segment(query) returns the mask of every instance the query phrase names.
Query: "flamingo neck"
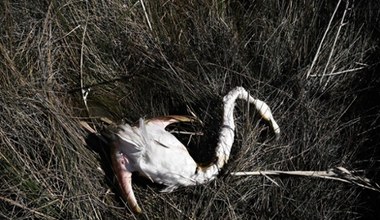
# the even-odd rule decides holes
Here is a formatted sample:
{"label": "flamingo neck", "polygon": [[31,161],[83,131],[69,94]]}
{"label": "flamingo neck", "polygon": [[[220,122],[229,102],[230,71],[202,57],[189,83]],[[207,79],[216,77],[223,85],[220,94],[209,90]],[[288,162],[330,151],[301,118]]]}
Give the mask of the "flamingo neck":
{"label": "flamingo neck", "polygon": [[234,142],[235,133],[234,111],[236,100],[239,99],[245,100],[249,103],[254,104],[256,109],[263,119],[269,122],[277,138],[278,138],[280,133],[280,129],[278,125],[274,119],[270,109],[268,105],[264,102],[258,99],[253,98],[243,87],[237,87],[230,91],[223,99],[224,108],[223,111],[223,123],[221,128],[218,142],[216,148],[216,153],[217,161],[212,165],[201,170],[204,172],[200,172],[197,176],[200,182],[209,181],[215,178],[218,174],[220,170],[228,160],[230,156],[231,148]]}
{"label": "flamingo neck", "polygon": [[201,172],[198,172],[196,176],[196,181],[200,183],[207,182],[217,177],[221,169],[228,160],[229,158],[235,135],[234,110],[235,105],[237,98],[246,99],[249,97],[245,89],[241,87],[237,87],[224,96],[223,101],[223,123],[221,128],[219,137],[218,142],[216,148],[216,153],[217,161],[213,164],[205,168],[201,168]]}
{"label": "flamingo neck", "polygon": [[251,98],[248,93],[245,89],[241,87],[237,87],[229,92],[223,99],[223,123],[220,132],[220,134],[216,149],[216,154],[217,158],[216,165],[220,170],[227,161],[228,161],[233,143],[235,134],[234,133],[235,129],[234,112],[235,105],[237,99],[245,99],[252,102],[255,100],[248,100]]}

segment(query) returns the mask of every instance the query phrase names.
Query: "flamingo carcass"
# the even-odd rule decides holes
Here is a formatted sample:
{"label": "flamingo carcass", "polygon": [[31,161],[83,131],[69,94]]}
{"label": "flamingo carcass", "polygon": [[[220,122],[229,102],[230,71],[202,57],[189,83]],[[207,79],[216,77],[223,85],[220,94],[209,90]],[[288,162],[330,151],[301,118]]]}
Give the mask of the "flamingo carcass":
{"label": "flamingo carcass", "polygon": [[131,126],[127,124],[120,125],[115,133],[114,137],[111,144],[112,148],[112,158],[113,168],[118,180],[121,190],[123,196],[134,213],[140,213],[141,209],[136,200],[132,187],[132,172],[136,172],[156,183],[162,184],[168,187],[163,191],[170,192],[180,186],[187,186],[207,183],[216,178],[220,170],[229,159],[230,153],[234,140],[234,133],[235,127],[233,114],[235,103],[237,99],[247,100],[250,103],[254,104],[257,110],[263,118],[269,122],[277,137],[280,135],[280,129],[273,117],[269,106],[264,102],[254,98],[242,87],[237,87],[228,93],[223,99],[224,108],[223,117],[223,124],[221,128],[218,142],[216,148],[216,162],[206,167],[202,167],[196,163],[189,153],[184,145],[172,134],[164,129],[170,124],[178,122],[186,122],[194,119],[188,116],[168,116],[150,119],[148,120],[140,119],[138,126]]}

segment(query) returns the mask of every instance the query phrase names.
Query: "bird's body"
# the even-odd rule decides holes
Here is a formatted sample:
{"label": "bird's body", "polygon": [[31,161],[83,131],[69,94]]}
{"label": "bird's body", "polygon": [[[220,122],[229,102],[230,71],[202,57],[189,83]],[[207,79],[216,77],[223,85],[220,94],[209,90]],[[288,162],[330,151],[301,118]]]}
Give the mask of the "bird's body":
{"label": "bird's body", "polygon": [[244,99],[254,104],[263,118],[269,121],[277,136],[279,133],[279,128],[272,115],[268,106],[263,102],[257,99],[252,98],[245,89],[241,87],[237,87],[226,95],[223,100],[224,104],[223,125],[221,129],[218,143],[216,147],[216,162],[207,167],[200,167],[191,156],[184,145],[172,134],[164,129],[171,123],[180,122],[188,122],[194,120],[190,116],[168,116],[146,120],[140,119],[138,126],[131,126],[127,124],[121,125],[112,144],[112,154],[114,170],[118,178],[123,195],[134,212],[141,212],[141,208],[138,205],[132,189],[131,180],[132,172],[137,172],[154,182],[168,186],[164,191],[169,192],[180,186],[187,186],[206,183],[216,178],[220,170],[228,160],[234,139],[234,131],[235,127],[234,123],[233,114],[236,99]]}

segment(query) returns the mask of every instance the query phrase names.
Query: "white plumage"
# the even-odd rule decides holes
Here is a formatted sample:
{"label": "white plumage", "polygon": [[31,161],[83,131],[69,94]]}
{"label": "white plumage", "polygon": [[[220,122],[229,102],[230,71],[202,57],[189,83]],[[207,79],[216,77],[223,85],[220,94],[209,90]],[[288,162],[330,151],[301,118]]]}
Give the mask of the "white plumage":
{"label": "white plumage", "polygon": [[280,131],[279,127],[273,117],[269,107],[265,102],[251,97],[245,89],[241,87],[237,87],[228,93],[223,100],[224,107],[223,122],[216,150],[217,161],[213,164],[207,167],[200,167],[190,155],[185,146],[173,135],[164,128],[172,123],[193,121],[192,117],[186,116],[168,116],[146,120],[140,119],[138,126],[131,126],[127,124],[121,125],[116,135],[116,139],[112,144],[112,149],[113,166],[119,182],[123,195],[134,212],[141,212],[141,208],[138,205],[132,189],[131,180],[131,173],[135,171],[154,182],[168,186],[164,191],[169,192],[180,186],[187,186],[206,183],[216,178],[220,170],[229,159],[230,153],[234,140],[234,133],[235,127],[233,113],[236,99],[242,99],[254,104],[261,116],[270,123],[277,137],[279,136]]}

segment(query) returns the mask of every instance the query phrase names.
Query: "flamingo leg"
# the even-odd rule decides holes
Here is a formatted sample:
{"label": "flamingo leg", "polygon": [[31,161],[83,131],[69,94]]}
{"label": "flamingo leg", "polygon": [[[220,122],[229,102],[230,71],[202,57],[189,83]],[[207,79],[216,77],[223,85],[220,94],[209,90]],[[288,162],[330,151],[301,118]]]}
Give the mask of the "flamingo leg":
{"label": "flamingo leg", "polygon": [[142,211],[138,204],[132,188],[132,173],[129,169],[128,171],[129,162],[127,158],[120,152],[116,152],[118,153],[113,153],[114,158],[115,157],[112,161],[113,161],[113,165],[114,171],[117,177],[122,194],[124,198],[125,199],[126,199],[129,206],[135,214],[136,213],[141,213]]}

